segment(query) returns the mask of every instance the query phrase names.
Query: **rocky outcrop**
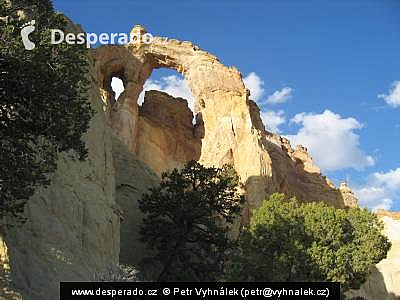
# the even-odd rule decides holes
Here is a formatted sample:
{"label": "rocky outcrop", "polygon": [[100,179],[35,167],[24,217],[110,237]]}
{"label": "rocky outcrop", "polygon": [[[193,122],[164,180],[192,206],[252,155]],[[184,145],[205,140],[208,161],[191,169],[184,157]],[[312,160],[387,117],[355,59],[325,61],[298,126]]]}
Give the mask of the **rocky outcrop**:
{"label": "rocky outcrop", "polygon": [[139,116],[137,122],[138,129],[133,154],[148,165],[159,175],[164,171],[183,166],[187,162],[191,160],[199,160],[201,151],[201,137],[195,132],[199,132],[192,123],[193,115],[189,108],[186,100],[181,98],[175,98],[165,93],[157,91],[149,91],[145,93],[144,103],[139,110]]}
{"label": "rocky outcrop", "polygon": [[344,203],[346,207],[358,207],[358,200],[354,193],[348,186],[346,181],[342,181],[339,190],[342,196]]}
{"label": "rocky outcrop", "polygon": [[[248,220],[249,212],[258,205],[269,194],[276,192],[284,192],[305,201],[323,201],[337,207],[345,207],[342,194],[328,179],[321,175],[319,168],[313,165],[311,158],[304,147],[292,148],[288,140],[264,130],[257,104],[249,99],[249,93],[243,83],[241,74],[236,68],[223,66],[213,55],[201,50],[191,43],[169,40],[167,44],[130,44],[126,46],[103,46],[95,51],[97,77],[102,86],[106,111],[110,116],[115,135],[136,155],[150,166],[157,174],[170,168],[181,165],[188,159],[196,159],[205,165],[220,166],[224,163],[232,163],[245,184],[247,204],[244,221]],[[182,110],[182,99],[173,100],[162,94],[149,93],[147,102],[140,109],[137,100],[145,82],[154,68],[170,68],[182,73],[186,79],[195,99],[195,112],[197,123],[191,136],[189,130],[189,113]],[[113,97],[110,84],[112,76],[119,76],[124,82],[125,90],[116,103]],[[168,124],[178,124],[173,132]],[[145,33],[144,28],[140,26],[140,32]]]}
{"label": "rocky outcrop", "polygon": [[392,244],[391,248],[387,254],[387,258],[378,263],[371,271],[371,274],[365,283],[361,287],[359,290],[353,290],[348,293],[349,298],[352,299],[358,297],[362,297],[369,300],[396,300],[400,299],[400,268],[399,270],[400,262],[400,213],[393,213],[378,209],[377,214],[384,225],[384,233],[388,238]]}

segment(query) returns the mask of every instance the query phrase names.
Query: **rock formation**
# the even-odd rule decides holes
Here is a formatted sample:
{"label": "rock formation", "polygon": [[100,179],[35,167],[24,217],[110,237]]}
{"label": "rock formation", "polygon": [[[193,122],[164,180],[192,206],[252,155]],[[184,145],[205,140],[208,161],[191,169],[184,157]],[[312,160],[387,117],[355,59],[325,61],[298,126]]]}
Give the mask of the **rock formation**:
{"label": "rock formation", "polygon": [[[208,166],[220,166],[225,163],[232,163],[245,184],[246,206],[243,212],[242,222],[248,222],[252,210],[257,207],[266,196],[274,192],[281,192],[294,196],[303,201],[324,201],[330,205],[341,208],[354,203],[344,202],[343,193],[328,180],[313,163],[305,147],[299,146],[293,149],[288,140],[278,135],[266,131],[260,117],[260,111],[256,103],[250,99],[249,91],[244,86],[241,74],[236,68],[224,66],[213,56],[189,42],[169,40],[167,44],[130,44],[126,46],[104,46],[92,51],[95,62],[96,77],[102,97],[103,110],[110,121],[114,134],[121,143],[115,142],[113,153],[116,169],[117,201],[121,208],[122,216],[125,221],[121,224],[121,258],[123,263],[136,264],[144,252],[137,239],[137,229],[133,229],[131,222],[137,225],[137,220],[141,215],[136,202],[147,187],[155,183],[153,175],[146,179],[144,185],[138,184],[144,177],[135,174],[141,174],[139,161],[159,176],[162,172],[182,165],[193,158]],[[151,76],[152,70],[159,68],[169,68],[183,74],[195,98],[195,114],[196,124],[192,124],[193,115],[184,99],[173,97],[158,91],[146,91],[144,102],[141,107],[136,103],[146,80]],[[111,80],[114,76],[123,79],[125,90],[116,101],[111,86]],[[133,248],[138,249],[135,256],[126,255]],[[139,27],[141,34],[145,32],[144,27]],[[145,174],[150,174],[148,169]]]}
{"label": "rock formation", "polygon": [[371,269],[371,274],[365,283],[361,287],[359,290],[353,290],[348,293],[349,298],[353,299],[357,297],[362,297],[369,300],[396,300],[400,299],[400,238],[400,213],[394,213],[382,210],[378,210],[377,215],[384,225],[384,232],[392,244],[392,246],[387,255],[387,259],[384,259]]}
{"label": "rock formation", "polygon": [[199,159],[201,151],[201,137],[198,133],[197,126],[196,130],[192,123],[193,115],[189,108],[186,100],[179,98],[175,98],[165,93],[157,91],[148,91],[145,95],[145,100],[139,111],[139,116],[137,120],[137,132],[134,153],[136,157],[144,162],[149,166],[159,175],[164,171],[183,166],[187,161]]}
{"label": "rock formation", "polygon": [[354,193],[348,186],[346,181],[342,181],[340,186],[339,189],[340,192],[344,201],[345,206],[350,207],[357,207],[358,205],[358,200]]}
{"label": "rock formation", "polygon": [[[97,113],[85,138],[89,152],[88,162],[80,162],[65,154],[60,160],[57,172],[51,176],[52,185],[48,188],[38,191],[30,200],[26,212],[29,221],[23,227],[7,230],[5,237],[14,282],[26,299],[58,299],[58,281],[92,280],[94,275],[120,262],[136,264],[144,254],[144,247],[139,241],[138,230],[141,219],[137,201],[148,188],[158,182],[161,172],[181,166],[188,160],[195,159],[208,166],[220,166],[225,163],[232,163],[245,184],[246,204],[241,222],[248,222],[252,209],[256,208],[266,196],[274,192],[283,192],[304,201],[322,201],[339,208],[354,204],[354,200],[346,201],[344,195],[351,192],[337,189],[317,168],[304,147],[292,148],[288,140],[265,130],[257,104],[251,100],[237,68],[223,66],[217,58],[189,42],[169,40],[167,44],[130,44],[126,46],[104,46],[91,51],[91,72],[88,76],[92,83],[89,93],[89,99]],[[196,125],[192,123],[193,116],[184,99],[174,98],[164,93],[153,91],[147,92],[142,107],[138,106],[137,101],[145,82],[155,68],[170,68],[184,75],[195,98],[195,113]],[[124,81],[125,90],[116,102],[111,88],[111,78],[116,75]]]}
{"label": "rock formation", "polygon": [[[246,186],[247,208],[244,218],[248,220],[249,212],[258,205],[269,194],[276,192],[284,192],[305,201],[324,201],[337,207],[345,207],[341,192],[321,174],[319,169],[313,163],[305,148],[300,146],[293,150],[288,140],[266,131],[261,121],[258,106],[249,99],[249,94],[243,83],[241,74],[236,68],[224,66],[213,56],[189,42],[169,40],[167,44],[130,44],[126,46],[104,46],[94,50],[97,77],[102,89],[104,108],[111,120],[111,124],[115,134],[136,156],[150,166],[157,174],[170,168],[181,166],[189,158],[198,160],[205,165],[220,166],[224,163],[232,163]],[[165,94],[150,92],[141,108],[137,105],[137,100],[146,80],[155,68],[170,68],[182,73],[187,81],[195,99],[196,126],[190,129],[189,112],[182,109],[183,99],[173,99]],[[113,76],[119,76],[124,81],[125,91],[115,102],[110,84]],[[175,130],[168,130],[169,124],[178,124]],[[142,34],[144,29],[140,27]]]}

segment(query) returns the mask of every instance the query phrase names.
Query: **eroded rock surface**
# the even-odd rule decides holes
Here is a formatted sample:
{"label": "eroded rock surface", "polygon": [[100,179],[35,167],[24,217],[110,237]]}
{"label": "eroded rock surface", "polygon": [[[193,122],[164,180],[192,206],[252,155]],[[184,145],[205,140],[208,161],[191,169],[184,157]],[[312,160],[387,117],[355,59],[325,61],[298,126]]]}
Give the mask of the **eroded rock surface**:
{"label": "eroded rock surface", "polygon": [[350,298],[359,296],[369,300],[396,300],[400,299],[400,221],[400,213],[394,213],[382,210],[378,210],[377,213],[380,219],[384,224],[384,233],[388,238],[392,244],[391,248],[388,253],[386,258],[379,262],[372,270],[371,274],[365,283],[361,287],[359,290],[351,290],[348,295]]}
{"label": "eroded rock surface", "polygon": [[[232,163],[246,186],[247,209],[244,216],[247,221],[251,210],[257,207],[266,196],[274,192],[283,192],[295,196],[303,201],[323,201],[336,207],[345,207],[342,193],[328,179],[321,175],[320,169],[314,165],[306,149],[300,146],[293,150],[288,140],[264,130],[257,104],[249,99],[249,92],[245,87],[240,73],[236,68],[223,66],[216,57],[200,49],[191,43],[169,40],[168,44],[130,44],[126,46],[104,46],[95,51],[97,77],[102,86],[106,111],[110,116],[115,134],[136,155],[150,166],[157,174],[168,169],[180,166],[189,159],[196,159],[205,165],[220,166],[224,163]],[[182,100],[170,98],[163,94],[148,93],[148,103],[139,108],[137,100],[145,82],[155,68],[171,68],[183,74],[195,98],[195,112],[198,123],[197,131],[191,137],[189,130],[189,112],[182,110]],[[110,84],[112,76],[118,76],[123,79],[125,90],[116,103],[113,99]],[[175,124],[175,130],[168,130],[170,123]],[[141,26],[141,33],[145,32]]]}
{"label": "eroded rock surface", "polygon": [[142,161],[137,158],[129,151],[128,147],[116,138],[113,138],[113,155],[116,172],[116,200],[120,208],[121,225],[120,230],[120,249],[119,260],[121,264],[137,266],[141,259],[149,254],[145,246],[140,240],[140,236],[139,232],[143,217],[143,215],[139,208],[138,200],[142,197],[143,193],[147,192],[149,188],[158,184],[160,179],[154,171]]}
{"label": "eroded rock surface", "polygon": [[345,206],[350,207],[357,207],[358,205],[358,200],[354,193],[348,186],[346,181],[342,181],[340,185],[339,190],[341,194],[344,201]]}
{"label": "eroded rock surface", "polygon": [[165,93],[157,91],[146,91],[144,102],[139,111],[135,148],[133,152],[137,158],[143,161],[155,171],[160,176],[162,172],[177,167],[181,167],[187,162],[191,160],[199,160],[201,151],[201,138],[197,133],[197,126],[192,125],[193,114],[189,108],[186,100],[181,98],[175,98]]}

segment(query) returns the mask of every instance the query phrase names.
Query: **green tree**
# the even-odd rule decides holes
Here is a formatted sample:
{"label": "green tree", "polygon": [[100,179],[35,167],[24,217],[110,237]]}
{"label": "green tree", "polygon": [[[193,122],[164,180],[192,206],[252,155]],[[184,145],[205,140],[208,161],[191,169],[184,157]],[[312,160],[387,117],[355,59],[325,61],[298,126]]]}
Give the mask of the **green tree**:
{"label": "green tree", "polygon": [[390,247],[388,240],[380,233],[381,225],[375,214],[360,208],[352,208],[348,210],[337,209],[320,202],[300,203],[294,198],[289,199],[282,194],[272,194],[253,215],[249,228],[244,229],[239,239],[239,248],[238,253],[230,264],[230,270],[227,276],[227,280],[258,281],[339,281],[343,292],[351,288],[359,288],[361,283],[365,282],[371,266],[383,259]]}
{"label": "green tree", "polygon": [[[25,205],[37,186],[46,186],[50,183],[48,174],[56,169],[59,152],[72,150],[83,160],[87,155],[87,151],[81,139],[82,134],[87,131],[92,112],[87,99],[83,96],[87,90],[88,83],[86,76],[88,69],[87,51],[83,46],[66,44],[52,45],[50,41],[50,28],[66,30],[67,22],[65,17],[54,12],[51,2],[47,0],[22,0],[16,1],[0,0],[0,139],[1,143],[0,154],[0,221],[6,216],[12,216],[14,220],[22,220]],[[29,35],[30,39],[37,45],[31,52],[24,49],[20,33],[21,26],[34,18],[36,30]]]}
{"label": "green tree", "polygon": [[387,238],[381,234],[383,228],[382,223],[378,220],[376,215],[366,209],[358,208],[353,208],[346,210],[336,209],[321,203],[309,203],[302,205],[302,210],[305,217],[305,228],[307,233],[312,236],[313,242],[308,251],[312,261],[317,264],[323,280],[340,282],[342,290],[345,291],[349,289],[358,289],[362,283],[366,281],[368,275],[371,267],[386,257],[386,255],[391,246]]}
{"label": "green tree", "polygon": [[226,165],[221,168],[207,168],[192,160],[181,170],[175,169],[168,173],[163,173],[160,185],[151,189],[139,202],[140,208],[146,215],[141,231],[142,239],[153,252],[153,256],[147,259],[157,265],[160,269],[158,276],[158,281],[214,281],[222,274],[227,252],[232,248],[233,244],[228,237],[229,228],[240,211],[243,198],[239,193],[239,177],[231,166]]}
{"label": "green tree", "polygon": [[288,199],[282,194],[272,194],[268,200],[263,202],[260,208],[254,211],[248,228],[244,228],[241,233],[239,239],[239,253],[230,263],[230,270],[226,280],[245,281],[302,281],[313,277],[313,270],[305,253],[311,242],[310,237],[306,234],[304,226],[304,220],[299,208],[299,204],[294,198]]}

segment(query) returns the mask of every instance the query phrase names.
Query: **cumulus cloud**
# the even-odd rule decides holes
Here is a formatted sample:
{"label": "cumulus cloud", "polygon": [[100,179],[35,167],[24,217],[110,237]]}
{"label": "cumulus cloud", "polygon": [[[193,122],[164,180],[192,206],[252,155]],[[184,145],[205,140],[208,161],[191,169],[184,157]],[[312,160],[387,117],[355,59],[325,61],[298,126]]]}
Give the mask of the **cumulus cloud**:
{"label": "cumulus cloud", "polygon": [[188,105],[191,110],[194,111],[194,98],[186,80],[175,75],[171,75],[169,76],[161,77],[160,80],[155,80],[149,79],[145,82],[142,93],[139,95],[138,102],[141,106],[142,102],[143,104],[145,91],[152,90],[157,90],[165,92],[175,97],[180,97],[185,99],[188,101]]}
{"label": "cumulus cloud", "polygon": [[304,113],[297,114],[290,122],[302,125],[296,135],[289,135],[288,137],[292,142],[292,144],[302,144],[308,148],[315,162],[323,171],[332,171],[347,168],[353,168],[359,170],[374,164],[374,158],[365,154],[360,148],[359,135],[354,132],[363,127],[355,118],[343,118],[338,114],[333,113],[329,110],[325,110],[322,114]]}
{"label": "cumulus cloud", "polygon": [[124,90],[124,87],[123,82],[120,78],[114,77],[113,76],[111,83],[112,90],[115,92],[115,99],[118,99],[120,95]]}
{"label": "cumulus cloud", "polygon": [[250,98],[255,101],[258,102],[262,96],[264,92],[264,83],[262,79],[254,72],[250,72],[245,78],[243,78],[244,85],[245,83],[246,88],[250,90]]}
{"label": "cumulus cloud", "polygon": [[399,197],[400,191],[400,168],[395,169],[387,172],[376,172],[372,174],[368,177],[367,183],[363,186],[359,187],[353,187],[353,190],[359,199],[360,205],[375,210],[379,208],[389,210],[393,204],[394,200]]}
{"label": "cumulus cloud", "polygon": [[383,186],[387,187],[387,189],[394,190],[400,190],[400,168],[398,168],[394,170],[391,170],[385,173],[379,172],[373,173],[372,178],[373,182],[375,182],[380,185]]}
{"label": "cumulus cloud", "polygon": [[381,98],[385,100],[387,104],[395,108],[400,106],[400,81],[394,81],[392,84],[392,86],[389,92],[389,94],[380,94],[379,93],[378,98]]}
{"label": "cumulus cloud", "polygon": [[267,130],[268,130],[275,133],[280,133],[281,131],[278,127],[286,122],[286,119],[283,110],[275,111],[270,111],[272,110],[269,111],[261,112],[261,118]]}
{"label": "cumulus cloud", "polygon": [[[254,72],[250,72],[247,76],[243,78],[243,81],[246,87],[246,88],[250,90],[250,99],[254,100],[260,104],[264,104],[268,101],[263,101],[263,103],[260,101],[264,93],[264,81]],[[270,110],[265,110],[260,112],[261,118],[267,130],[271,131],[275,133],[280,133],[281,131],[278,127],[286,122],[283,110],[276,111]],[[280,94],[274,97],[288,97]],[[274,95],[281,92],[282,91],[276,91]],[[285,90],[283,93],[286,94]],[[282,101],[278,99],[277,101]],[[283,101],[279,103],[283,103]]]}
{"label": "cumulus cloud", "polygon": [[292,98],[292,95],[293,89],[289,87],[284,87],[280,90],[275,91],[272,95],[271,95],[267,97],[266,102],[268,104],[279,104],[287,102],[288,100]]}

